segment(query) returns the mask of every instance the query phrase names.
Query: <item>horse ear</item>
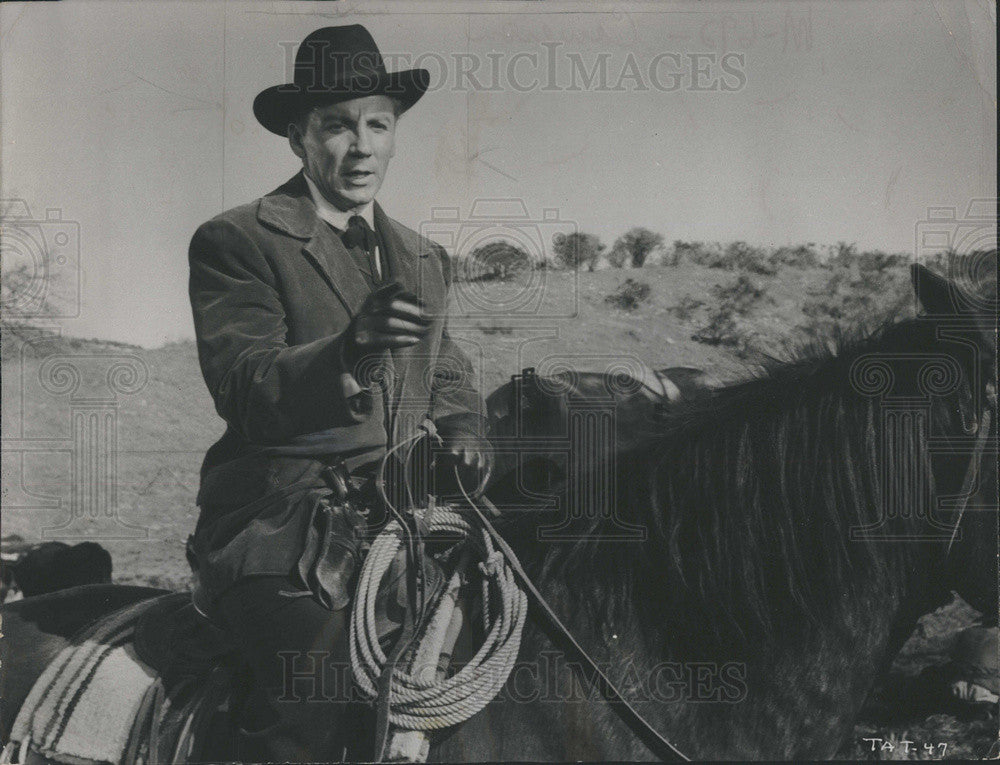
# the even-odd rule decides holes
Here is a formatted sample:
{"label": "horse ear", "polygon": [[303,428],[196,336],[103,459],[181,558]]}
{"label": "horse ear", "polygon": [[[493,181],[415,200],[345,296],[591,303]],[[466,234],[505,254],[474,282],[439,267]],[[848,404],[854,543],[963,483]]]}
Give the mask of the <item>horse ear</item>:
{"label": "horse ear", "polygon": [[937,316],[958,316],[962,313],[957,294],[959,288],[947,279],[933,272],[921,264],[912,264],[910,270],[916,296],[926,313]]}

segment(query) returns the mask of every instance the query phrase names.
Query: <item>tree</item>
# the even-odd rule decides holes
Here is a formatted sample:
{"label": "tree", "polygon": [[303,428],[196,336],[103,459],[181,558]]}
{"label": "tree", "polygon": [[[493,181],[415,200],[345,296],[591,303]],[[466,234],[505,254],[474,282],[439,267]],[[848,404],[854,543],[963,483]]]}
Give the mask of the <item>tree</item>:
{"label": "tree", "polygon": [[598,260],[605,249],[605,246],[596,235],[580,232],[574,232],[569,234],[558,233],[553,238],[553,252],[556,262],[564,268],[575,269],[586,265],[589,271],[593,271]]}
{"label": "tree", "polygon": [[472,271],[477,275],[473,278],[482,281],[507,281],[524,271],[530,270],[531,264],[530,257],[525,250],[506,241],[498,240],[477,247],[469,256],[472,262]]}
{"label": "tree", "polygon": [[623,265],[626,260],[631,261],[633,268],[641,268],[654,251],[662,250],[664,246],[664,239],[662,235],[642,227],[634,227],[629,230],[616,241],[612,249],[616,258],[620,258]]}

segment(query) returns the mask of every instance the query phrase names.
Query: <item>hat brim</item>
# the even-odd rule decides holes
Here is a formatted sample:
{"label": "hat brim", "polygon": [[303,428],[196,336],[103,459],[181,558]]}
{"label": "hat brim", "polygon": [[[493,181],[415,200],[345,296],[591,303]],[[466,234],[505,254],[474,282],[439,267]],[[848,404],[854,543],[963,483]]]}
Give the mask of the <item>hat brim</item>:
{"label": "hat brim", "polygon": [[253,104],[253,112],[259,123],[269,131],[283,137],[287,135],[287,127],[304,109],[319,105],[335,103],[375,95],[383,95],[399,100],[401,113],[413,106],[427,90],[430,77],[427,69],[412,69],[390,73],[366,75],[347,80],[337,86],[321,90],[290,84],[274,86],[261,91],[256,97]]}

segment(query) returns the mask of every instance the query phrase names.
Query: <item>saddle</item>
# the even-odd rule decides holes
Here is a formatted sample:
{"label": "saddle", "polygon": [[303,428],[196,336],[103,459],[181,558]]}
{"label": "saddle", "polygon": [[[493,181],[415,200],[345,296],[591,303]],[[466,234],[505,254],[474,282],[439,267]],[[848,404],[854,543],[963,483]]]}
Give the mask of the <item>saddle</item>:
{"label": "saddle", "polygon": [[[67,765],[186,763],[230,758],[228,752],[212,751],[234,738],[241,699],[239,691],[242,667],[239,656],[222,631],[194,608],[189,591],[166,594],[113,612],[73,638],[37,680],[14,722],[10,739],[0,755],[0,763],[24,763],[31,754]],[[399,632],[406,606],[405,560],[402,556],[392,564],[374,605],[378,640],[388,645]],[[432,598],[443,588],[442,573],[428,561],[424,575]]]}
{"label": "saddle", "polygon": [[189,593],[171,593],[125,607],[107,616],[75,637],[37,680],[19,712],[0,763],[25,762],[30,754],[68,765],[88,765],[92,763],[184,763],[205,760],[209,731],[226,720],[233,666],[232,651],[216,628],[194,610]]}

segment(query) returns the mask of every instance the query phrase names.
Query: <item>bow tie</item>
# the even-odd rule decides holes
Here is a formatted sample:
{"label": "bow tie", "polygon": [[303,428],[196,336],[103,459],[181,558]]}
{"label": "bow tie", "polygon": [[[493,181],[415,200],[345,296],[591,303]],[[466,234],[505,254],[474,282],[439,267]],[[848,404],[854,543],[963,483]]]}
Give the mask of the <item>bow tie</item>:
{"label": "bow tie", "polygon": [[354,247],[358,247],[371,254],[375,251],[377,240],[374,232],[365,219],[358,215],[354,215],[349,218],[347,227],[341,236],[343,244],[349,249]]}

